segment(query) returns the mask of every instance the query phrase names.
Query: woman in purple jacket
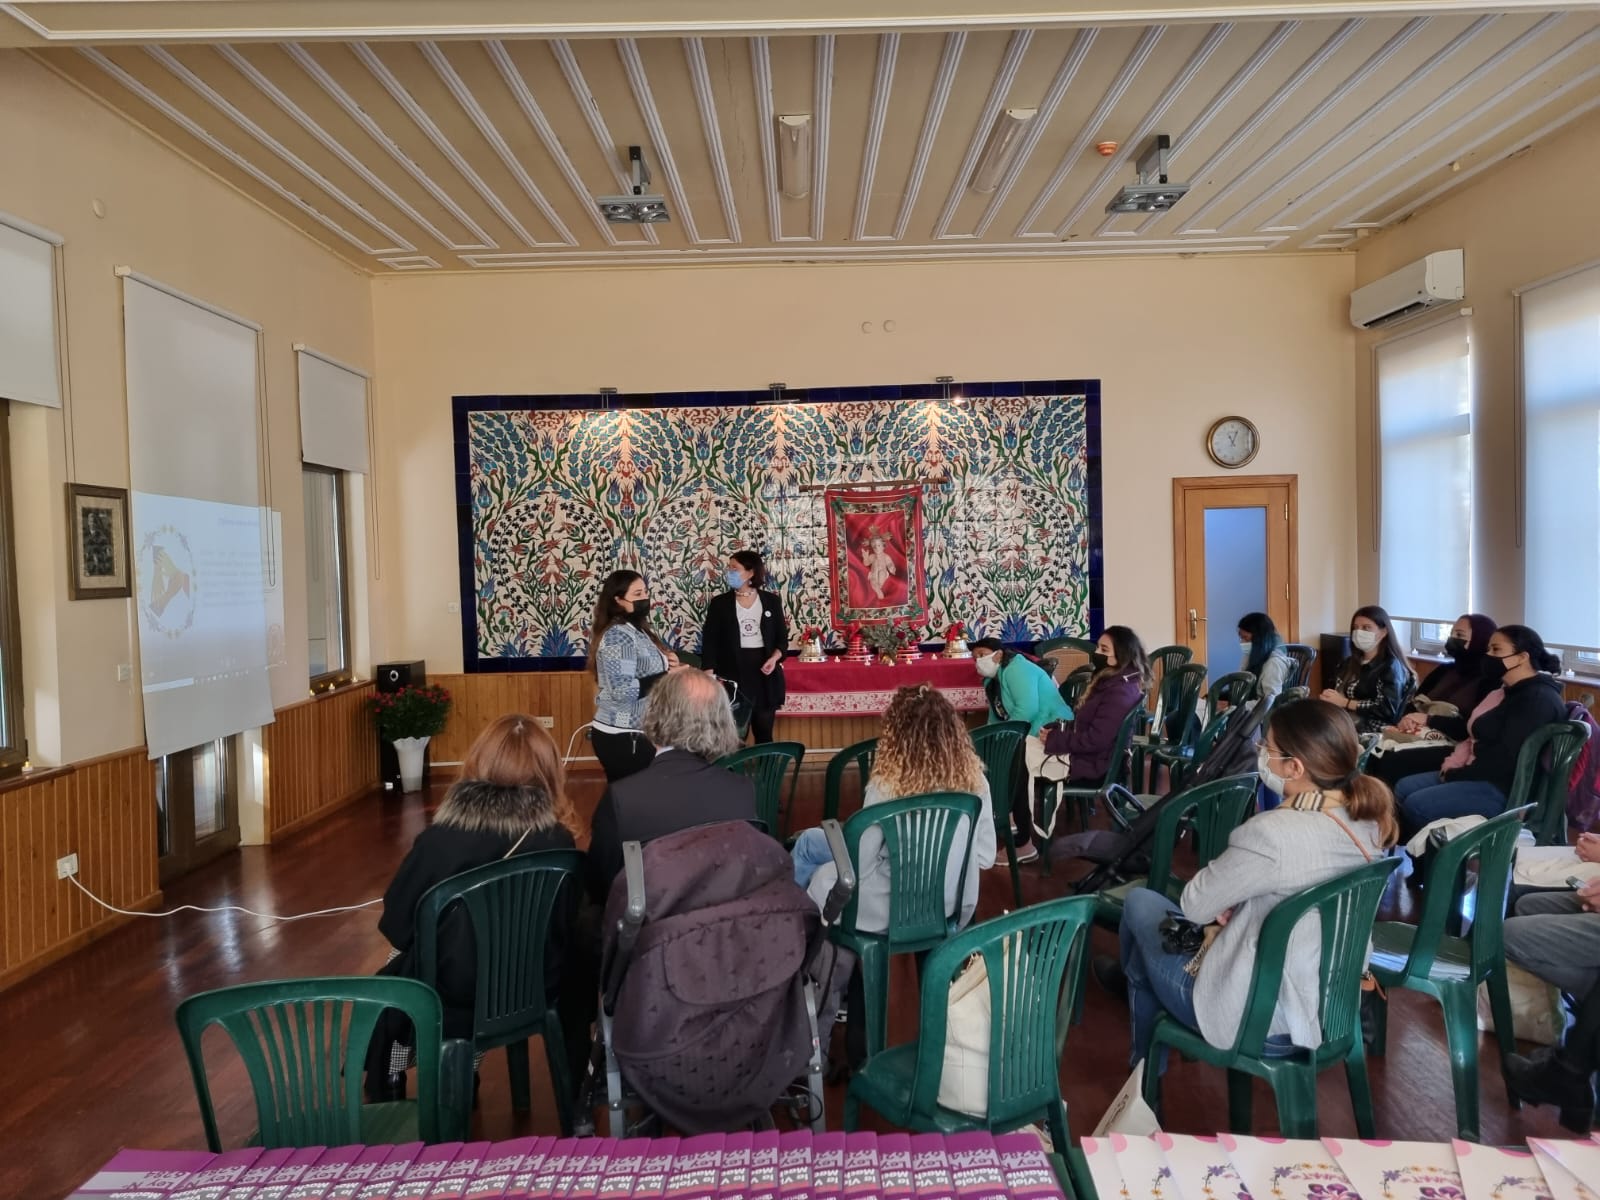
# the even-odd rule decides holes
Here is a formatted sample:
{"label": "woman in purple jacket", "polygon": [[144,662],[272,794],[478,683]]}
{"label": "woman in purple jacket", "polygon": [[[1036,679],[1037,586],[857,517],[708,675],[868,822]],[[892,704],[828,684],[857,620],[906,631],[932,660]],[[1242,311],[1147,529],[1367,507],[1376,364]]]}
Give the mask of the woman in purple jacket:
{"label": "woman in purple jacket", "polygon": [[1149,666],[1141,641],[1133,629],[1123,626],[1110,626],[1102,633],[1090,658],[1096,670],[1078,703],[1069,734],[1070,772],[1069,786],[1099,786],[1105,777],[1120,727],[1127,716],[1143,700],[1149,681]]}

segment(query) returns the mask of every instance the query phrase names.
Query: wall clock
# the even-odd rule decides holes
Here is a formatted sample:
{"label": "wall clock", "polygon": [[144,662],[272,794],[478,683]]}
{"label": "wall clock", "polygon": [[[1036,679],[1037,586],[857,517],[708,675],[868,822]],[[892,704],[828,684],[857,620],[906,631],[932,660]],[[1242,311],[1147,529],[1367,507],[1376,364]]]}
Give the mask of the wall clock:
{"label": "wall clock", "polygon": [[1212,460],[1222,467],[1229,469],[1238,469],[1248,464],[1254,459],[1260,448],[1260,435],[1256,425],[1241,416],[1229,416],[1220,419],[1211,426],[1206,436],[1206,448]]}

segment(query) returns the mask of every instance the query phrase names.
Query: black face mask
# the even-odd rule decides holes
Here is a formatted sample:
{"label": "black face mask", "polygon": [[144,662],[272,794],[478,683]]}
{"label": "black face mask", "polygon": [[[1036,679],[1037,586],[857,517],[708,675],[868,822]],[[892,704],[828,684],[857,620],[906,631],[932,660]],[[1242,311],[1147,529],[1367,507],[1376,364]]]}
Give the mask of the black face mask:
{"label": "black face mask", "polygon": [[1109,657],[1097,650],[1091,652],[1090,657],[1091,664],[1096,671],[1104,671],[1109,665]]}
{"label": "black face mask", "polygon": [[[1484,677],[1491,681],[1498,681],[1503,679],[1508,669],[1505,659],[1490,655],[1485,658],[1482,669]],[[1513,658],[1519,656],[1515,654],[1506,657]]]}
{"label": "black face mask", "polygon": [[633,602],[632,610],[624,614],[624,619],[636,626],[642,625],[649,613],[651,601],[647,598]]}
{"label": "black face mask", "polygon": [[1458,660],[1465,656],[1469,648],[1468,642],[1464,639],[1457,637],[1451,637],[1446,641],[1445,646],[1446,653],[1454,659]]}

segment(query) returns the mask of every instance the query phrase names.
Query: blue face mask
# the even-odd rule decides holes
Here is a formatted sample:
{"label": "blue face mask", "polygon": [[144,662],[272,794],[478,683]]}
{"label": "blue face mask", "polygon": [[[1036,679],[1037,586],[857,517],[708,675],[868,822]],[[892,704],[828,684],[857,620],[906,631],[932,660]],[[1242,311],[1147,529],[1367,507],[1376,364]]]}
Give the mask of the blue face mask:
{"label": "blue face mask", "polygon": [[737,590],[745,586],[745,579],[743,573],[737,570],[729,569],[725,574],[725,579],[729,588]]}

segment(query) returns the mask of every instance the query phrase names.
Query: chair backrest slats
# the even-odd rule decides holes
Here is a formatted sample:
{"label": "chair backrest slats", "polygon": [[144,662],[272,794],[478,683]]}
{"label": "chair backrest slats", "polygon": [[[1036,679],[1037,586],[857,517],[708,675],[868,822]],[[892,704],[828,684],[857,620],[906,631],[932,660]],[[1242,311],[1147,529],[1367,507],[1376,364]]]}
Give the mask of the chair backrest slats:
{"label": "chair backrest slats", "polygon": [[1309,689],[1311,681],[1311,669],[1317,657],[1317,651],[1309,645],[1294,643],[1285,643],[1283,648],[1296,665],[1295,677],[1291,681],[1292,685]]}
{"label": "chair backrest slats", "polygon": [[1566,841],[1566,813],[1572,769],[1589,735],[1588,727],[1581,722],[1561,721],[1544,726],[1527,739],[1520,748],[1508,807],[1535,806],[1529,823],[1538,845],[1559,845]]}
{"label": "chair backrest slats", "polygon": [[[947,792],[902,798],[867,807],[852,815],[843,827],[844,838],[859,880],[864,872],[860,851],[863,833],[875,827],[882,836],[890,882],[888,924],[885,935],[891,947],[940,941],[948,934],[952,915],[946,909],[945,877],[953,849],[960,845],[961,863],[955,902],[959,911],[970,858],[970,848],[981,807],[979,798],[970,794]],[[841,922],[844,928],[854,929],[860,888],[845,909]],[[961,828],[962,818],[967,818],[964,837]]]}
{"label": "chair backrest slats", "polygon": [[[1482,977],[1504,962],[1503,921],[1518,833],[1532,806],[1524,806],[1506,811],[1448,840],[1431,855],[1423,904],[1405,971],[1408,977],[1425,980],[1433,966],[1452,912],[1456,911],[1468,885],[1474,892],[1472,924],[1466,938],[1470,942],[1475,972]],[[1467,867],[1476,860],[1477,868],[1470,881]]]}
{"label": "chair backrest slats", "polygon": [[830,759],[825,775],[823,820],[839,820],[844,777],[853,766],[858,771],[860,788],[864,794],[876,754],[878,738],[871,738],[853,744],[840,750]]}
{"label": "chair backrest slats", "polygon": [[259,1144],[266,1148],[338,1145],[361,1141],[362,1067],[383,1010],[397,1008],[412,1022],[416,1037],[419,1135],[426,1141],[438,1140],[442,1006],[435,990],[412,979],[368,976],[298,979],[247,984],[197,994],[181,1002],[174,1015],[190,1067],[209,1147],[218,1152],[222,1147],[202,1049],[203,1032],[212,1025],[221,1025],[238,1051],[250,1082],[257,1113]]}
{"label": "chair backrest slats", "polygon": [[914,1112],[933,1112],[942,1072],[950,983],[973,954],[981,955],[988,976],[990,1021],[987,1127],[1004,1130],[1037,1118],[1046,1105],[1059,1102],[1059,1023],[1073,1010],[1083,974],[1076,967],[1094,917],[1094,896],[1052,899],[971,927],[949,939],[929,956],[923,971],[918,1057],[912,1087]]}
{"label": "chair backrest slats", "polygon": [[[788,810],[792,805],[794,787],[805,752],[804,744],[795,742],[773,742],[744,748],[719,760],[717,766],[746,775],[754,781],[757,795],[757,815],[771,831],[786,831]],[[791,805],[784,805],[784,782],[790,780],[788,789]]]}
{"label": "chair backrest slats", "polygon": [[1151,863],[1146,886],[1165,894],[1172,881],[1174,853],[1182,831],[1187,828],[1194,831],[1196,867],[1204,867],[1225,849],[1230,835],[1246,818],[1254,806],[1258,778],[1252,774],[1225,778],[1195,786],[1167,804],[1159,816],[1151,843]]}
{"label": "chair backrest slats", "polygon": [[1018,780],[1018,772],[1023,769],[1023,746],[1029,731],[1029,723],[1021,721],[1009,721],[976,727],[971,732],[971,739],[975,750],[983,764],[990,791],[992,807],[997,821],[1004,812]]}

